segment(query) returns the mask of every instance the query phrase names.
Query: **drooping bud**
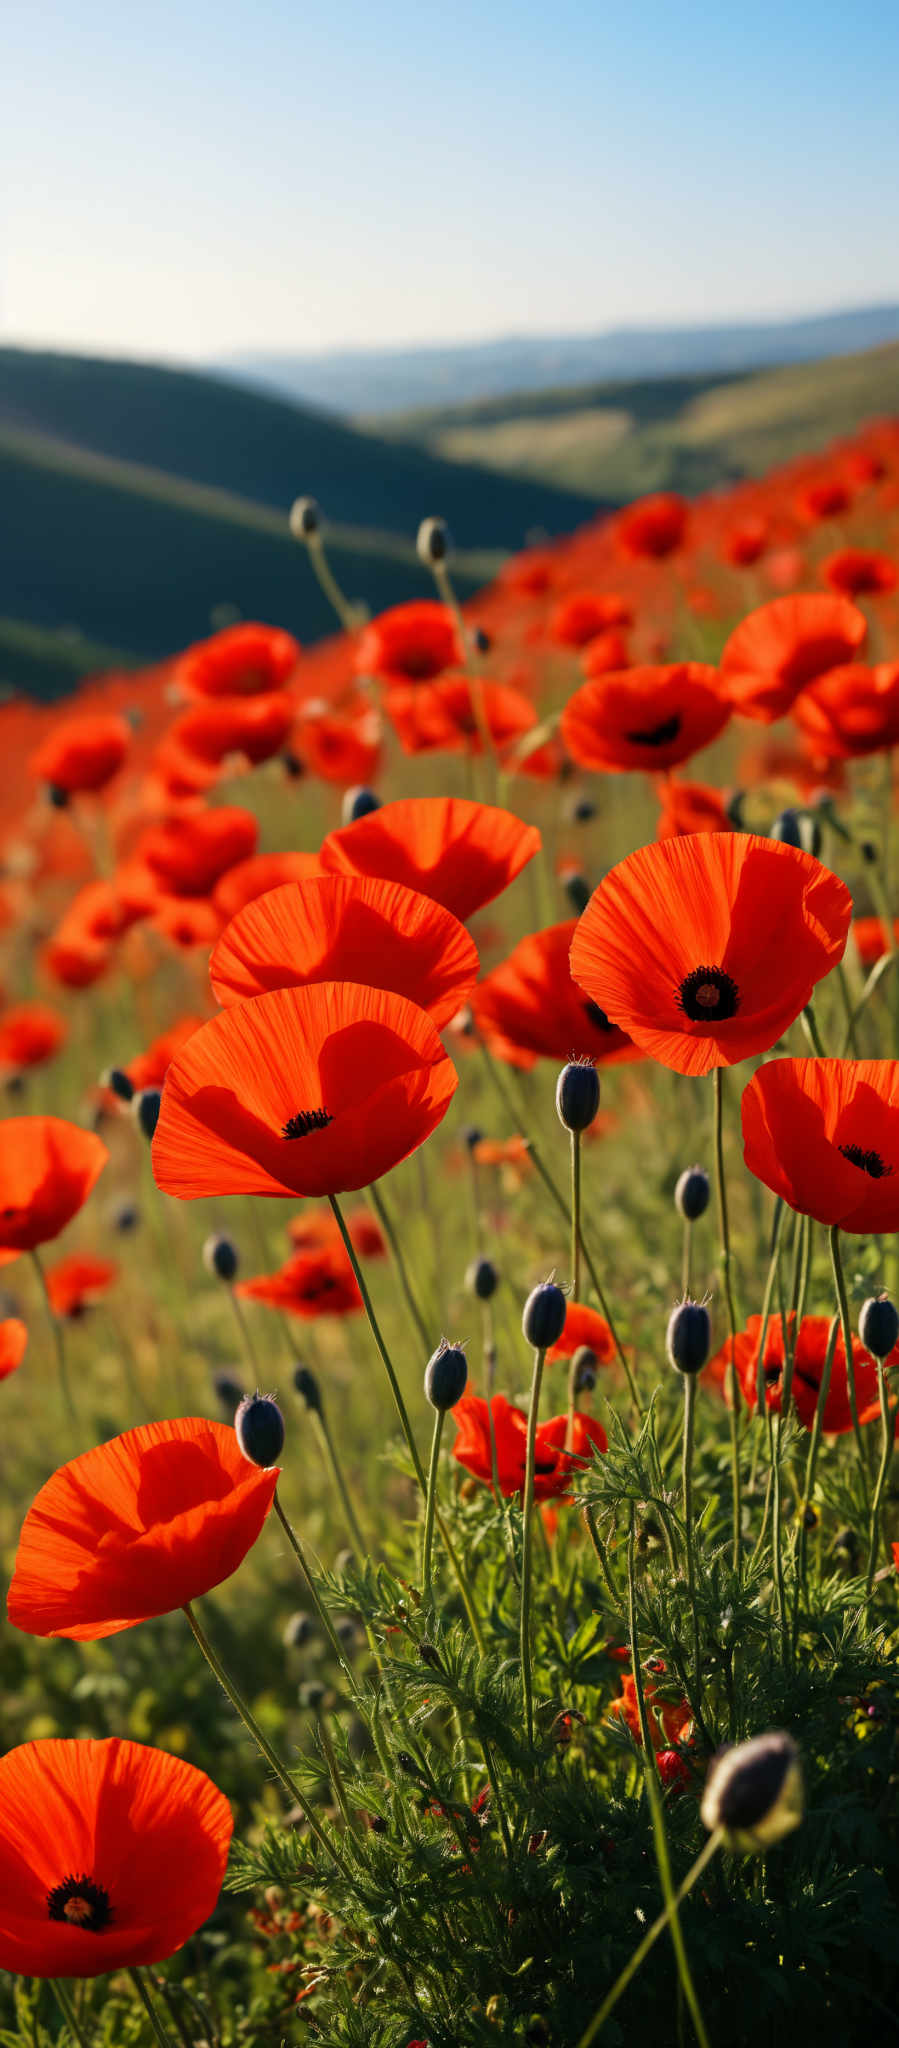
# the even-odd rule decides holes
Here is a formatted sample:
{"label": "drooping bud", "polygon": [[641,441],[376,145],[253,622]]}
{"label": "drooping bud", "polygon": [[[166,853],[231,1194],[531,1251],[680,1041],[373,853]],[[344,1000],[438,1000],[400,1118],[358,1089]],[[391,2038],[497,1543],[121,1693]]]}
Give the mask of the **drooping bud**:
{"label": "drooping bud", "polygon": [[468,1366],[464,1351],[460,1347],[441,1344],[428,1362],[424,1377],[424,1391],[429,1402],[436,1410],[444,1412],[453,1408],[464,1393],[468,1377]]}
{"label": "drooping bud", "polygon": [[291,508],[289,516],[289,525],[292,536],[299,541],[306,541],[318,533],[320,528],[320,510],[317,502],[313,497],[305,496],[296,498]]}
{"label": "drooping bud", "polygon": [[370,788],[360,785],[345,790],[341,805],[342,824],[347,825],[375,811],[380,808],[380,800]]}
{"label": "drooping bud", "polygon": [[872,1356],[882,1361],[888,1357],[899,1340],[899,1314],[890,1296],[885,1292],[875,1297],[869,1298],[863,1303],[858,1320],[858,1332],[861,1343]]}
{"label": "drooping bud", "polygon": [[691,1375],[698,1373],[707,1362],[711,1343],[711,1325],[708,1309],[702,1304],[687,1299],[676,1307],[669,1318],[666,1336],[666,1349],[670,1364],[681,1373]]}
{"label": "drooping bud", "polygon": [[470,1263],[465,1274],[465,1288],[478,1298],[485,1301],[490,1299],[496,1291],[499,1283],[499,1275],[494,1264],[487,1257],[478,1257]]}
{"label": "drooping bud", "polygon": [[595,1119],[600,1104],[600,1081],[595,1066],[590,1062],[575,1061],[568,1064],[561,1070],[557,1081],[555,1101],[560,1122],[570,1132],[580,1133],[589,1127]]}
{"label": "drooping bud", "polygon": [[563,1332],[567,1311],[567,1301],[564,1292],[551,1280],[536,1287],[529,1296],[523,1309],[522,1326],[526,1341],[537,1351],[547,1350],[557,1343]]}
{"label": "drooping bud", "polygon": [[300,1363],[294,1369],[294,1387],[303,1399],[308,1410],[321,1413],[322,1409],[321,1395],[318,1380],[307,1367]]}
{"label": "drooping bud", "polygon": [[675,1205],[684,1219],[691,1222],[698,1220],[705,1212],[709,1203],[711,1190],[709,1176],[703,1167],[695,1165],[682,1172],[675,1186],[674,1195]]}
{"label": "drooping bud", "polygon": [[137,1123],[142,1133],[148,1140],[152,1140],[158,1123],[161,1107],[161,1091],[157,1088],[146,1088],[135,1094],[132,1101],[132,1108]]}
{"label": "drooping bud", "polygon": [[202,1255],[204,1265],[209,1273],[228,1283],[233,1281],[238,1271],[239,1259],[237,1248],[231,1239],[221,1234],[212,1234],[204,1243]]}
{"label": "drooping bud", "polygon": [[423,520],[419,527],[416,542],[416,550],[420,560],[427,566],[431,567],[446,560],[450,554],[452,545],[446,521],[439,517],[430,517]]}
{"label": "drooping bud", "polygon": [[711,1764],[701,1805],[701,1817],[708,1831],[723,1830],[725,1846],[739,1854],[762,1853],[798,1826],[803,1815],[804,1795],[799,1751],[791,1736],[783,1731],[773,1731],[722,1751]]}
{"label": "drooping bud", "polygon": [[246,1459],[263,1469],[270,1469],[275,1466],[283,1448],[285,1437],[285,1427],[282,1411],[274,1399],[256,1393],[242,1400],[235,1414],[234,1427],[240,1449]]}

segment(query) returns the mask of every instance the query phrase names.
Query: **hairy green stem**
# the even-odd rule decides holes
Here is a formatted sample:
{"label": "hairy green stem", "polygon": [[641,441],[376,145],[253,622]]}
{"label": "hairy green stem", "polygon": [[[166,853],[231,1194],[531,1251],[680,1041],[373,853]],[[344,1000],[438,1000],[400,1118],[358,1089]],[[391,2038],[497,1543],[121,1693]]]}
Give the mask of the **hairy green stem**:
{"label": "hairy green stem", "polygon": [[426,1491],[425,1475],[405,1404],[387,1347],[374,1311],[369,1292],[336,1196],[330,1194],[328,1199],[343,1240],[361,1295],[372,1333],[389,1381],[400,1423],[410,1455],[418,1484],[423,1495]]}
{"label": "hairy green stem", "polygon": [[728,1370],[730,1401],[731,1458],[732,1470],[732,1547],[733,1569],[738,1578],[741,1572],[742,1512],[739,1433],[739,1385],[736,1364],[736,1345],[737,1323],[732,1284],[732,1260],[723,1147],[723,1102],[722,1069],[717,1066],[713,1071],[714,1103],[714,1143],[722,1269],[731,1343],[731,1353]]}
{"label": "hairy green stem", "polygon": [[545,1349],[536,1349],[535,1354],[527,1432],[525,1481],[523,1501],[523,1520],[520,1607],[520,1661],[528,1745],[533,1746],[534,1724],[530,1621],[533,1544],[533,1522],[537,1427],[542,1379],[546,1353]]}
{"label": "hairy green stem", "polygon": [[276,1487],[273,1499],[274,1510],[298,1563],[320,1626],[328,1641],[351,1686],[355,1685],[354,1675],[346,1659],[329,1614],[318,1593],[304,1549],[284,1510]]}
{"label": "hairy green stem", "polygon": [[709,2048],[709,2043],[690,1970],[679,1917],[677,1896],[673,1883],[661,1795],[652,1770],[646,1769],[646,1782],[652,1820],[656,1860],[675,1956],[680,1986],[689,2009],[700,2048]]}
{"label": "hairy green stem", "polygon": [[683,1436],[682,1486],[688,1594],[691,1612],[695,1693],[697,1703],[701,1701],[701,1652],[696,1590],[693,1511],[693,1482],[692,1473],[694,1442],[695,1405],[697,1385],[697,1375],[687,1372],[684,1377],[684,1413]]}
{"label": "hairy green stem", "polygon": [[427,1328],[412,1287],[400,1240],[389,1211],[377,1184],[372,1183],[367,1190],[368,1198],[382,1228],[394,1263],[405,1303],[418,1341],[422,1347],[423,1359],[427,1360],[433,1347]]}
{"label": "hairy green stem", "polygon": [[57,1360],[60,1386],[69,1421],[74,1424],[78,1421],[69,1380],[62,1324],[52,1307],[43,1264],[37,1248],[31,1248],[30,1256],[39,1281]]}
{"label": "hairy green stem", "polygon": [[66,1981],[59,1978],[51,1979],[53,1992],[77,2048],[90,2048],[89,2040],[79,2021],[72,1996]]}
{"label": "hairy green stem", "polygon": [[427,1491],[422,1556],[422,1580],[423,1598],[427,1605],[431,1599],[431,1562],[441,1440],[445,1416],[443,1408],[436,1410],[427,1483]]}
{"label": "hairy green stem", "polygon": [[880,1540],[880,1526],[881,1508],[894,1448],[897,1410],[890,1405],[883,1362],[877,1361],[878,1386],[882,1429],[882,1443],[881,1456],[872,1500],[866,1580],[866,1596],[870,1595],[873,1583]]}
{"label": "hairy green stem", "polygon": [[846,1357],[847,1386],[852,1423],[866,1500],[869,1492],[869,1477],[859,1418],[849,1306],[841,1257],[838,1224],[829,1227],[829,1243],[834,1284]]}
{"label": "hairy green stem", "polygon": [[172,2048],[171,2037],[163,2024],[154,2004],[142,1970],[135,1966],[129,1966],[128,1973],[147,2014],[153,2034],[159,2048]]}

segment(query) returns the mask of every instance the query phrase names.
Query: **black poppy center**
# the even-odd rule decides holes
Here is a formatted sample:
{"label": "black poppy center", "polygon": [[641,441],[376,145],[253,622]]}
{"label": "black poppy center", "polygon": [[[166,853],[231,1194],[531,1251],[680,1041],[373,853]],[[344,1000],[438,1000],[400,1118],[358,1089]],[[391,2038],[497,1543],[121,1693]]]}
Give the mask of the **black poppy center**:
{"label": "black poppy center", "polygon": [[323,1107],[312,1110],[300,1110],[288,1119],[281,1130],[283,1138],[289,1140],[301,1138],[316,1130],[323,1130],[335,1120]]}
{"label": "black poppy center", "polygon": [[675,715],[653,727],[627,732],[623,735],[628,743],[660,747],[676,740],[680,733],[682,722],[680,714]]}
{"label": "black poppy center", "polygon": [[683,980],[677,994],[678,1005],[692,1022],[716,1023],[731,1018],[737,1013],[740,1003],[739,991],[732,977],[718,966],[704,965],[696,968]]}
{"label": "black poppy center", "polygon": [[614,1028],[605,1012],[592,999],[587,999],[583,1005],[585,1014],[590,1022],[597,1029],[604,1032],[611,1032]]}
{"label": "black poppy center", "polygon": [[866,1150],[854,1143],[837,1147],[841,1154],[856,1167],[876,1179],[892,1176],[894,1170],[892,1166],[885,1163],[880,1154],[872,1149]]}
{"label": "black poppy center", "polygon": [[51,1920],[67,1924],[89,1932],[102,1932],[114,1917],[107,1890],[86,1874],[68,1877],[50,1891],[47,1897],[47,1913]]}

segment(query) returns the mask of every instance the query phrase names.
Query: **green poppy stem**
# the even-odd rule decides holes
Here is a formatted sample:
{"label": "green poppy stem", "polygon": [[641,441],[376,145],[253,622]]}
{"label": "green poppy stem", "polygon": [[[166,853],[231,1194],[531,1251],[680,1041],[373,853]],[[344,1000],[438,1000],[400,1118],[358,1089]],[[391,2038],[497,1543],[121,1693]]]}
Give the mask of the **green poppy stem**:
{"label": "green poppy stem", "polygon": [[81,2026],[68,1985],[63,1979],[52,1979],[52,1989],[76,2048],[90,2048],[89,2038]]}
{"label": "green poppy stem", "polygon": [[817,1459],[823,1432],[823,1417],[829,1392],[833,1361],[839,1330],[839,1320],[834,1316],[830,1328],[818,1391],[806,1465],[803,1495],[800,1510],[797,1568],[795,1578],[793,1621],[794,1643],[798,1636],[798,1618],[800,1601],[805,1579],[807,1540],[807,1531],[805,1523],[805,1511],[811,1505]]}
{"label": "green poppy stem", "polygon": [[435,1417],[427,1485],[427,1493],[422,1558],[422,1586],[424,1600],[427,1606],[431,1598],[431,1562],[440,1450],[445,1414],[445,1410],[439,1409],[435,1413]]}
{"label": "green poppy stem", "polygon": [[533,1747],[534,1731],[533,1689],[530,1632],[530,1613],[533,1553],[533,1518],[535,1483],[536,1435],[546,1348],[535,1350],[526,1444],[525,1483],[523,1501],[523,1528],[520,1601],[520,1661],[528,1745]]}
{"label": "green poppy stem", "polygon": [[701,1652],[696,1590],[692,1474],[694,1443],[695,1406],[698,1375],[687,1372],[684,1377],[684,1408],[682,1486],[688,1595],[691,1611],[695,1697],[697,1703],[701,1701]]}
{"label": "green poppy stem", "polygon": [[578,1301],[580,1297],[581,1275],[581,1132],[573,1129],[570,1133],[571,1236],[571,1248],[572,1300]]}
{"label": "green poppy stem", "polygon": [[55,1313],[52,1307],[43,1264],[37,1248],[31,1248],[30,1256],[39,1281],[57,1360],[60,1386],[69,1421],[76,1424],[77,1417],[70,1385],[61,1320]]}
{"label": "green poppy stem", "polygon": [[873,1583],[880,1540],[880,1526],[881,1506],[894,1450],[897,1410],[894,1406],[891,1410],[883,1363],[879,1360],[877,1366],[879,1396],[882,1426],[882,1450],[871,1507],[869,1546],[866,1577],[866,1597],[870,1595]]}
{"label": "green poppy stem", "polygon": [[714,1145],[721,1252],[721,1261],[731,1343],[731,1354],[728,1368],[732,1477],[732,1552],[734,1573],[739,1577],[741,1572],[742,1514],[739,1431],[739,1385],[736,1364],[736,1345],[737,1321],[734,1303],[732,1276],[732,1260],[723,1147],[723,1102],[722,1069],[717,1066],[713,1071],[714,1109]]}
{"label": "green poppy stem", "polygon": [[866,1499],[869,1491],[869,1477],[859,1418],[849,1307],[841,1256],[839,1237],[839,1225],[830,1226],[828,1234],[834,1284],[846,1357],[847,1385],[851,1418]]}
{"label": "green poppy stem", "polygon": [[283,1509],[277,1488],[272,1499],[274,1510],[298,1563],[315,1611],[316,1617],[336,1657],[351,1685],[355,1685],[354,1675],[346,1659],[327,1610],[320,1598],[302,1545]]}
{"label": "green poppy stem", "polygon": [[427,1359],[433,1347],[427,1328],[412,1287],[400,1240],[386,1204],[376,1184],[371,1184],[367,1191],[369,1201],[382,1228],[395,1266],[406,1306],[418,1341],[421,1345],[423,1358]]}
{"label": "green poppy stem", "polygon": [[578,2042],[575,2048],[591,2048],[615,2006],[640,1968],[647,1954],[698,1880],[721,1844],[721,1832],[716,1830],[709,1838],[681,1885],[647,1933]]}
{"label": "green poppy stem", "polygon": [[648,1770],[655,1769],[655,1757],[644,1691],[642,1668],[640,1660],[636,1605],[636,1517],[633,1501],[630,1506],[627,1551],[628,1619],[632,1668],[643,1752]]}
{"label": "green poppy stem", "polygon": [[345,597],[329,564],[321,534],[316,531],[302,537],[315,577],[325,597],[332,607],[344,632],[354,634],[364,622],[364,615]]}
{"label": "green poppy stem", "polygon": [[657,1866],[671,1934],[681,1988],[690,2013],[700,2048],[709,2048],[709,2043],[690,1970],[679,1917],[677,1898],[673,1883],[661,1795],[652,1770],[646,1769],[647,1791],[651,1813]]}
{"label": "green poppy stem", "polygon": [[163,2024],[155,2007],[142,1971],[136,1965],[128,1968],[128,1973],[148,2016],[155,2041],[159,2048],[173,2048],[171,2037]]}
{"label": "green poppy stem", "polygon": [[311,1419],[341,1504],[350,1539],[360,1560],[366,1554],[366,1544],[337,1453],[327,1416],[321,1405],[311,1410]]}
{"label": "green poppy stem", "polygon": [[413,1465],[417,1481],[423,1495],[427,1492],[425,1474],[404,1401],[388,1350],[377,1319],[365,1279],[360,1266],[337,1197],[331,1194],[328,1198],[359,1288],[372,1333],[389,1381],[400,1423]]}

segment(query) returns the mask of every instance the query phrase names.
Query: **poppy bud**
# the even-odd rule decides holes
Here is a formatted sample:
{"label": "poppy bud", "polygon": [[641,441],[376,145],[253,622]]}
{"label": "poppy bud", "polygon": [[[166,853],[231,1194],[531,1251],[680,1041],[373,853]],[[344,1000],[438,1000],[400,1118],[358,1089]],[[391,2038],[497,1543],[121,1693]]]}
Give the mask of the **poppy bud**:
{"label": "poppy bud", "polygon": [[493,1263],[484,1256],[471,1262],[466,1271],[465,1278],[465,1287],[478,1298],[485,1301],[491,1298],[499,1285],[499,1275]]}
{"label": "poppy bud", "polygon": [[306,772],[305,765],[300,757],[290,750],[285,750],[280,757],[287,779],[296,780],[302,779]]}
{"label": "poppy bud", "polygon": [[359,785],[346,790],[342,799],[341,813],[343,825],[347,825],[375,811],[380,808],[380,800],[372,790],[364,786]]}
{"label": "poppy bud", "polygon": [[212,1372],[212,1384],[214,1393],[231,1419],[242,1400],[246,1398],[244,1385],[236,1374],[226,1367]]}
{"label": "poppy bud", "polygon": [[65,809],[69,803],[69,792],[60,786],[49,784],[46,791],[50,805],[54,808],[60,810]]}
{"label": "poppy bud", "polygon": [[137,1228],[140,1222],[140,1212],[136,1204],[132,1202],[124,1202],[115,1206],[111,1214],[110,1219],[113,1229],[123,1234],[129,1234]]}
{"label": "poppy bud", "polygon": [[129,1076],[123,1069],[112,1067],[105,1070],[100,1079],[100,1085],[113,1093],[120,1100],[127,1103],[131,1101],[134,1095],[134,1088]]}
{"label": "poppy bud", "polygon": [[213,1234],[204,1243],[202,1255],[204,1265],[209,1273],[228,1283],[235,1279],[239,1262],[237,1249],[232,1240],[226,1236]]}
{"label": "poppy bud", "polygon": [[564,890],[576,915],[580,916],[591,899],[592,891],[586,876],[580,870],[572,870],[564,877]]}
{"label": "poppy bud", "polygon": [[899,1315],[893,1302],[887,1293],[883,1293],[876,1297],[869,1298],[863,1303],[858,1320],[858,1332],[860,1340],[868,1352],[874,1357],[882,1361],[886,1359],[899,1340]]}
{"label": "poppy bud", "polygon": [[427,566],[445,562],[451,550],[451,540],[446,522],[441,517],[431,517],[423,520],[419,527],[416,542],[416,549],[420,560]]}
{"label": "poppy bud", "polygon": [[305,1402],[307,1409],[313,1412],[321,1413],[322,1407],[319,1385],[315,1376],[305,1365],[297,1364],[294,1373],[294,1386]]}
{"label": "poppy bud", "polygon": [[708,1206],[710,1198],[710,1183],[708,1174],[703,1167],[697,1165],[687,1169],[680,1175],[674,1190],[675,1205],[684,1219],[693,1222],[703,1215]]}
{"label": "poppy bud", "polygon": [[246,1459],[263,1469],[272,1469],[276,1464],[284,1445],[285,1431],[283,1414],[274,1399],[257,1394],[243,1398],[237,1409],[234,1420],[234,1426],[239,1446]]}
{"label": "poppy bud", "polygon": [[563,1067],[558,1078],[555,1097],[557,1113],[562,1124],[569,1132],[580,1133],[589,1127],[598,1112],[600,1099],[600,1079],[592,1062],[572,1062]]}
{"label": "poppy bud", "polygon": [[574,802],[571,809],[571,820],[576,823],[590,823],[597,814],[597,808],[593,799],[585,796],[580,796]]}
{"label": "poppy bud", "polygon": [[573,1388],[576,1393],[589,1392],[595,1388],[599,1360],[596,1353],[589,1345],[584,1344],[577,1347],[572,1356],[570,1369]]}
{"label": "poppy bud", "polygon": [[357,1625],[351,1616],[343,1616],[336,1619],[334,1626],[337,1637],[344,1646],[350,1646],[354,1644],[357,1638]]}
{"label": "poppy bud", "polygon": [[525,1303],[522,1320],[523,1333],[527,1342],[537,1351],[547,1350],[558,1341],[563,1332],[567,1311],[567,1301],[564,1293],[553,1281],[547,1281],[533,1290]]}
{"label": "poppy bud", "polygon": [[152,1140],[156,1130],[161,1108],[161,1090],[154,1088],[145,1088],[134,1095],[132,1105],[136,1120],[141,1131],[148,1140]]}
{"label": "poppy bud", "polygon": [[666,1348],[670,1365],[682,1373],[691,1375],[699,1372],[708,1360],[711,1338],[711,1325],[707,1308],[702,1304],[687,1299],[676,1307],[669,1318],[666,1336]]}
{"label": "poppy bud", "polygon": [[298,1611],[289,1617],[283,1629],[282,1640],[286,1648],[302,1648],[309,1642],[315,1631],[313,1618],[303,1611]]}
{"label": "poppy bud", "polygon": [[306,1708],[317,1713],[322,1709],[327,1693],[327,1686],[319,1680],[309,1680],[301,1684],[298,1688],[298,1702],[301,1708]]}
{"label": "poppy bud", "polygon": [[708,1831],[722,1829],[727,1847],[739,1853],[764,1852],[799,1824],[803,1810],[803,1786],[798,1748],[786,1732],[774,1731],[721,1751],[710,1767],[701,1806],[701,1817]]}
{"label": "poppy bud", "polygon": [[313,497],[298,497],[292,505],[289,516],[289,526],[292,536],[299,541],[305,541],[319,532],[320,526],[320,513],[318,503]]}
{"label": "poppy bud", "polygon": [[473,1152],[480,1143],[485,1135],[482,1129],[476,1126],[465,1126],[462,1132],[462,1139],[469,1152]]}
{"label": "poppy bud", "polygon": [[472,644],[474,651],[482,655],[489,652],[492,644],[491,637],[486,630],[479,626],[473,629],[471,636]]}
{"label": "poppy bud", "polygon": [[457,1346],[441,1345],[428,1362],[424,1378],[424,1391],[429,1402],[437,1411],[446,1411],[453,1408],[462,1397],[467,1383],[468,1369],[465,1353]]}
{"label": "poppy bud", "polygon": [[820,825],[816,819],[792,808],[787,808],[774,819],[768,836],[783,843],[800,849],[815,856],[819,855],[821,844]]}

